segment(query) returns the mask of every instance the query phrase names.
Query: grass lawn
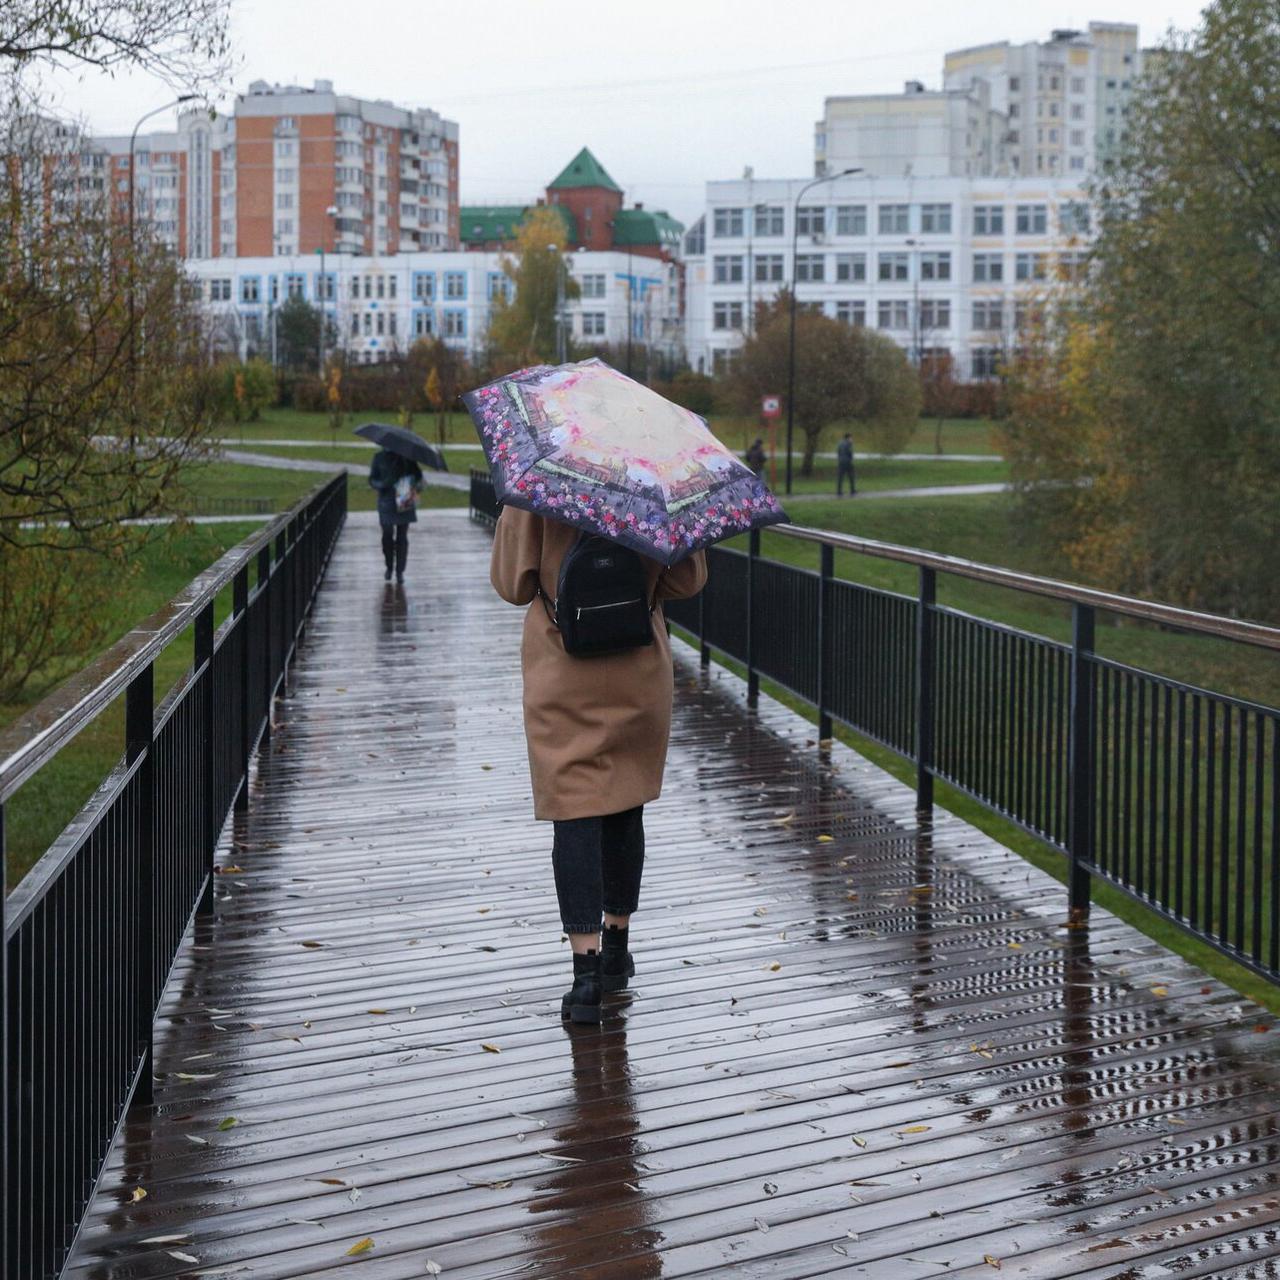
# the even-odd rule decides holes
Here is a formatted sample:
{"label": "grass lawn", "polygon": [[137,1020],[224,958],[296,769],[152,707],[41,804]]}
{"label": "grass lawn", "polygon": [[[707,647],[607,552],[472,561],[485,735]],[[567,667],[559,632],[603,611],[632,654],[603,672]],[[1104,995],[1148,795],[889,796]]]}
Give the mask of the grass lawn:
{"label": "grass lawn", "polygon": [[[123,752],[124,706],[120,697],[12,797],[6,806],[5,820],[8,851],[8,885],[10,889],[57,836],[118,761]],[[113,594],[105,649],[135,624],[164,605],[209,564],[261,527],[261,522],[177,526],[164,530],[137,552]],[[190,668],[194,640],[189,629],[165,649],[155,665],[157,700]],[[52,674],[43,688],[30,690],[22,702],[0,705],[0,727],[10,724],[58,683],[70,676],[94,656],[90,654]],[[217,601],[216,616],[219,622],[231,608],[229,588]]]}
{"label": "grass lawn", "polygon": [[[399,421],[396,413],[374,412],[348,415],[346,423],[334,433],[325,414],[279,408],[265,409],[259,422],[241,424],[229,423],[215,430],[215,436],[248,443],[271,438],[310,440],[320,444],[340,443],[350,438],[354,427],[369,421]],[[945,420],[941,434],[942,453],[999,455],[989,419],[964,420]],[[713,414],[710,423],[717,435],[740,454],[756,436],[765,434],[758,420]],[[478,436],[468,414],[455,412],[446,415],[445,443],[475,444]],[[910,453],[935,453],[936,420],[922,420],[902,451]],[[819,451],[834,452],[838,440],[846,429],[853,433],[855,445],[861,452],[867,448],[856,424],[837,424],[823,430]],[[417,415],[412,426],[424,438],[437,442],[437,425],[434,415]],[[804,443],[802,433],[795,436],[797,460]],[[783,441],[783,426],[779,427],[779,443]]]}
{"label": "grass lawn", "polygon": [[[989,462],[912,461],[895,458],[875,458],[857,462],[858,487],[867,491],[915,487],[1006,482],[1009,477],[1008,465],[995,457]],[[263,455],[369,465],[371,450],[358,445],[326,445],[290,446],[257,445],[253,451]],[[795,493],[835,493],[836,469],[833,461],[819,460],[815,465],[813,477],[801,477],[797,469],[792,477]],[[456,450],[448,458],[451,471],[465,475],[471,466],[483,466],[483,459],[479,452]],[[777,487],[780,493],[783,482],[783,469],[778,465]],[[766,466],[765,479],[771,478]],[[807,503],[802,511],[812,510]]]}
{"label": "grass lawn", "polygon": [[[220,461],[194,465],[189,469],[184,484],[189,500],[189,509],[198,510],[209,508],[211,500],[234,507],[236,499],[267,499],[277,512],[286,510],[325,479],[323,473],[297,472]],[[427,486],[421,495],[420,505],[425,508],[466,506],[468,498],[465,492]],[[349,511],[370,511],[376,508],[376,495],[361,476],[350,476],[348,488]],[[288,456],[309,456],[313,450],[275,450],[280,454]],[[338,460],[333,454],[319,450],[326,460]],[[363,457],[343,460],[368,461],[367,451]]]}

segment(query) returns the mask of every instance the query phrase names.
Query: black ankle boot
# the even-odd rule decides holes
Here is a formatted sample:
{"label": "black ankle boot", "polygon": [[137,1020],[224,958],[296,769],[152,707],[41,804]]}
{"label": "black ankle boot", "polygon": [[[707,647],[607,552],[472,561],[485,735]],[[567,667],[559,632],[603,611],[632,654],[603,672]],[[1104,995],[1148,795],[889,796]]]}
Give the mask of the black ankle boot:
{"label": "black ankle boot", "polygon": [[600,966],[600,978],[603,992],[619,992],[627,988],[629,978],[635,975],[634,960],[628,950],[628,929],[607,924],[603,931],[603,947]]}
{"label": "black ankle boot", "polygon": [[599,1023],[601,1019],[601,1007],[600,956],[598,952],[591,951],[583,955],[573,954],[574,983],[572,987],[562,998],[561,1018],[576,1023]]}

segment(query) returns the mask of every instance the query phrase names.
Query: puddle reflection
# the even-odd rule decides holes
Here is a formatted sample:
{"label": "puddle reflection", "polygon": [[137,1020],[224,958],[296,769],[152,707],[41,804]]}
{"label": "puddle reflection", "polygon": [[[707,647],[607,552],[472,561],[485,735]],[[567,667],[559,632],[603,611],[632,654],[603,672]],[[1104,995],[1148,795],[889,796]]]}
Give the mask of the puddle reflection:
{"label": "puddle reflection", "polygon": [[605,1029],[565,1027],[572,1066],[571,1096],[546,1130],[556,1143],[546,1154],[553,1165],[528,1207],[531,1214],[545,1215],[530,1241],[545,1265],[540,1274],[557,1275],[569,1268],[598,1264],[609,1275],[624,1261],[627,1277],[646,1278],[662,1276],[661,1233],[649,1220],[647,1198],[642,1189],[644,1147],[642,1143],[628,1056],[625,1023],[619,1019]]}

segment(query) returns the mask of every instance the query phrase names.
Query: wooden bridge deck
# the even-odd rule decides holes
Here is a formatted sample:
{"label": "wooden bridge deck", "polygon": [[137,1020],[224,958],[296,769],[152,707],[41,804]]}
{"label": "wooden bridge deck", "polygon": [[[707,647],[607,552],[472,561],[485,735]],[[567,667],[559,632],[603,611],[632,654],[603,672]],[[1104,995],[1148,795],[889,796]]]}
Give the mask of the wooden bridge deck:
{"label": "wooden bridge deck", "polygon": [[431,512],[414,533],[407,589],[384,589],[374,526],[355,517],[341,539],[243,826],[223,851],[216,923],[199,926],[169,985],[159,1031],[155,1109],[138,1109],[113,1153],[67,1274],[87,1280],[169,1276],[328,1277],[352,1267],[377,1280],[478,1277],[818,1276],[1247,1277],[1280,1275],[1280,1100],[1271,1019],[1101,911],[1088,937],[1064,933],[1062,888],[954,818],[920,831],[908,791],[842,747],[821,762],[807,724],[767,699],[752,717],[737,679],[681,656],[667,792],[651,809],[645,892],[635,928],[639,978],[598,1029],[564,1029],[557,1008],[568,965],[552,895],[548,829],[530,821],[516,658],[520,617],[487,588],[488,534],[451,513]]}

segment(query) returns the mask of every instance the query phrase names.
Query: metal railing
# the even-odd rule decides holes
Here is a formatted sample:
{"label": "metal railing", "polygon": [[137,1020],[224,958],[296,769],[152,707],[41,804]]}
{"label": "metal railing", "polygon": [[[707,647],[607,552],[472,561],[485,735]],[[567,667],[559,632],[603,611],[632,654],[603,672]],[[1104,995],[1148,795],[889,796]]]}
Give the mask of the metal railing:
{"label": "metal railing", "polygon": [[[715,651],[746,666],[749,703],[755,704],[763,676],[815,708],[821,744],[837,721],[913,763],[920,811],[932,809],[934,780],[939,778],[1067,856],[1069,919],[1083,924],[1095,875],[1259,975],[1280,982],[1280,711],[1106,658],[1094,650],[1097,614],[1122,616],[1271,651],[1280,651],[1280,629],[1177,608],[934,553],[821,530],[782,524],[769,532],[819,546],[818,572],[761,558],[759,532],[748,537],[748,551],[712,548],[708,585],[698,598],[665,604],[666,617],[696,638],[704,665]],[[939,573],[1062,601],[1072,612],[1072,642],[1062,643],[937,603]],[[914,596],[868,587],[833,576],[836,550],[912,565],[919,576]],[[498,509],[488,476],[473,471],[472,515],[491,523]]]}
{"label": "metal railing", "polygon": [[[4,1275],[32,1280],[58,1275],[92,1195],[108,1150],[132,1100],[152,1100],[152,1030],[157,1004],[194,913],[212,913],[215,848],[228,813],[247,806],[249,764],[254,750],[269,739],[271,704],[283,680],[346,513],[346,475],[334,478],[222,557],[174,599],[0,737],[0,852],[4,846],[4,807],[18,789],[123,694],[125,706],[124,752],[118,766],[6,900],[0,966],[3,1110],[0,1244]],[[156,658],[190,628],[194,636],[193,665],[158,706],[154,697]],[[229,586],[231,614],[215,629],[215,601]]]}

